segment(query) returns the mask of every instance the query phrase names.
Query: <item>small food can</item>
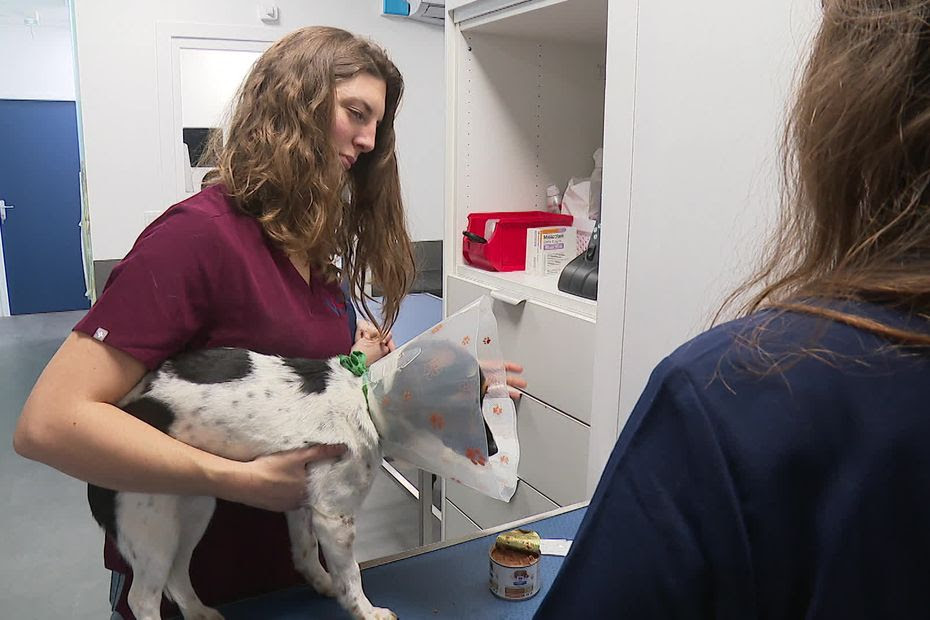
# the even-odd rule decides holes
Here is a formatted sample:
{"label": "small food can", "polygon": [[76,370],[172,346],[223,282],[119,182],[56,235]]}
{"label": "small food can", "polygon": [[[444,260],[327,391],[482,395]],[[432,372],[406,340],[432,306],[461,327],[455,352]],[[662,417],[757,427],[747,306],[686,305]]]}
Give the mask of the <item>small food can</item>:
{"label": "small food can", "polygon": [[533,596],[540,590],[539,565],[540,554],[528,550],[517,541],[525,534],[536,534],[520,531],[513,531],[499,536],[495,544],[489,551],[490,565],[490,573],[489,586],[492,593],[501,598],[509,600],[524,600]]}

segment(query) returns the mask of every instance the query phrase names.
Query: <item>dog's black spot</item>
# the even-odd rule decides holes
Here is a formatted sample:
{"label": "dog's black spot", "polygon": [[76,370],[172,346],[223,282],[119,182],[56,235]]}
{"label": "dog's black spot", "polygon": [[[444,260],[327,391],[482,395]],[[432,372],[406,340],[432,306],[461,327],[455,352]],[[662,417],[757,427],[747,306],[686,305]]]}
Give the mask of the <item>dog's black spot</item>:
{"label": "dog's black spot", "polygon": [[290,443],[292,439],[291,436],[288,436],[286,435],[281,438],[283,443],[285,444],[289,444]]}
{"label": "dog's black spot", "polygon": [[184,353],[174,358],[170,363],[176,375],[180,378],[193,383],[202,384],[210,384],[223,383],[243,379],[252,372],[252,364],[248,350],[243,349],[227,348],[215,348]]}
{"label": "dog's black spot", "polygon": [[273,395],[271,391],[266,389],[264,393],[265,393],[265,397],[269,399],[273,397]]}
{"label": "dog's black spot", "polygon": [[238,400],[235,400],[231,401],[231,406],[232,408],[236,408],[239,406],[239,402]]}
{"label": "dog's black spot", "polygon": [[88,484],[87,493],[89,506],[92,514],[97,523],[109,534],[115,539],[116,535],[115,512],[115,505],[116,491]]}
{"label": "dog's black spot", "polygon": [[174,421],[175,417],[171,408],[164,403],[152,397],[144,397],[129,403],[123,408],[126,412],[161,431],[167,433],[168,429]]}
{"label": "dog's black spot", "polygon": [[300,390],[306,394],[322,393],[326,388],[327,381],[331,371],[327,362],[323,360],[317,360],[292,358],[284,360],[285,365],[292,369],[296,375],[300,378],[301,386]]}
{"label": "dog's black spot", "polygon": [[255,396],[254,392],[249,391],[246,395],[248,399],[253,399]]}

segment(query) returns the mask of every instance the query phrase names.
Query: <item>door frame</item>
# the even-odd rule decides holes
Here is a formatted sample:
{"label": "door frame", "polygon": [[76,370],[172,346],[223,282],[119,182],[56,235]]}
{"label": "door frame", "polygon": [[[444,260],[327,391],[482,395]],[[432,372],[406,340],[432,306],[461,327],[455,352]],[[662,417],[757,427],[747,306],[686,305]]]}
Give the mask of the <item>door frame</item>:
{"label": "door frame", "polygon": [[184,143],[181,138],[183,129],[181,99],[180,53],[182,49],[241,51],[263,51],[289,31],[280,27],[255,27],[160,21],[156,23],[157,108],[163,188],[163,204],[171,205],[190,196],[185,187]]}
{"label": "door frame", "polygon": [[7,286],[6,268],[3,253],[2,231],[0,234],[0,318],[5,317],[10,317],[11,313],[9,299],[9,294]]}

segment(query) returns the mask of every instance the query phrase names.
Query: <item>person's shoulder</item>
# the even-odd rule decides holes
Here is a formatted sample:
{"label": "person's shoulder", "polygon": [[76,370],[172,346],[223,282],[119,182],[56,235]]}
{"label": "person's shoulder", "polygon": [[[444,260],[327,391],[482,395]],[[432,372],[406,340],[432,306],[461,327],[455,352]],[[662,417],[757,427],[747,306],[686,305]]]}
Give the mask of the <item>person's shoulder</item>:
{"label": "person's shoulder", "polygon": [[667,369],[681,371],[700,383],[716,378],[736,382],[746,379],[756,382],[771,377],[779,382],[798,374],[843,372],[848,365],[861,366],[864,360],[883,364],[894,363],[897,353],[887,340],[874,332],[815,313],[817,305],[826,305],[847,315],[894,326],[904,325],[911,317],[873,304],[829,302],[825,304],[811,304],[815,311],[805,312],[775,309],[765,309],[748,316],[723,323],[693,338],[676,349],[663,363]]}
{"label": "person's shoulder", "polygon": [[[257,220],[241,212],[226,194],[222,185],[212,185],[192,196],[170,207],[144,230],[140,236],[140,241],[152,238],[179,238],[190,242],[213,245],[215,241],[246,237],[261,237],[261,227]],[[223,242],[220,247],[228,245]]]}
{"label": "person's shoulder", "polygon": [[785,319],[794,318],[765,311],[750,316],[728,321],[717,325],[699,334],[677,347],[662,363],[669,369],[693,371],[706,366],[716,366],[722,358],[744,357],[749,353],[742,345],[746,344],[763,330],[767,336],[778,333],[777,339],[786,340],[792,338],[790,321]]}

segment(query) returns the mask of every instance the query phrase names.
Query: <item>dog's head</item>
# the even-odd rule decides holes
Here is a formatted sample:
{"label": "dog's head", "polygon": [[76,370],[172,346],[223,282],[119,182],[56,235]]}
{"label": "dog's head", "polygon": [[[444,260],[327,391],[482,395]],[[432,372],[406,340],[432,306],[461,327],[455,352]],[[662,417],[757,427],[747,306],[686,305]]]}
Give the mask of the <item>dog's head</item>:
{"label": "dog's head", "polygon": [[[405,401],[417,399],[416,406],[422,410],[425,400],[428,404],[430,423],[447,447],[470,458],[484,456],[476,454],[476,449],[483,453],[483,447],[466,445],[462,437],[474,434],[475,429],[470,426],[475,422],[474,410],[481,411],[488,384],[486,377],[475,357],[464,347],[448,340],[427,338],[411,344],[400,352],[397,368],[392,374],[389,384],[389,400],[394,406],[403,407]],[[496,454],[498,449],[487,423],[482,420],[489,456]]]}

